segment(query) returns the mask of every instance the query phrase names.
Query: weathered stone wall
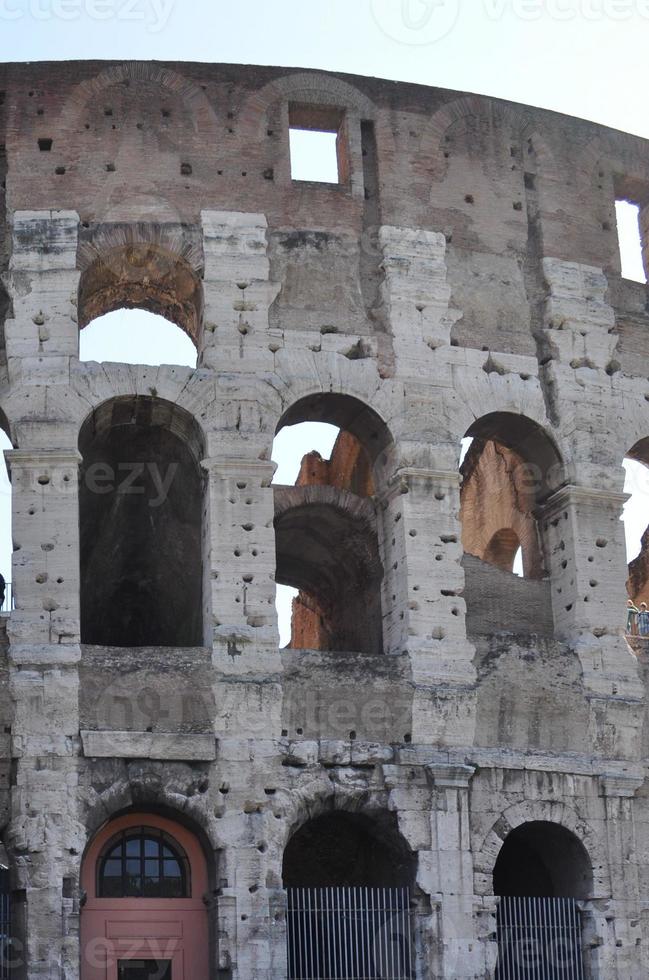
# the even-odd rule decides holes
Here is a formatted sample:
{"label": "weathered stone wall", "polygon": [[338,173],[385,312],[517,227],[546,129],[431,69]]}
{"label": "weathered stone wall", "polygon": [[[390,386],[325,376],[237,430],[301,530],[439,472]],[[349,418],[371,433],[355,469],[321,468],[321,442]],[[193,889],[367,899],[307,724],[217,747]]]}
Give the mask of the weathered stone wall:
{"label": "weathered stone wall", "polygon": [[[621,281],[614,218],[615,194],[629,194],[649,212],[649,166],[646,142],[578,120],[476,96],[375,80],[280,68],[87,62],[0,68],[0,171],[5,168],[8,247],[0,255],[6,286],[6,373],[0,372],[0,404],[11,430],[15,609],[7,618],[7,645],[0,668],[0,795],[24,978],[82,978],[78,935],[84,912],[79,880],[84,849],[102,823],[124,810],[165,813],[195,830],[209,864],[210,980],[268,980],[287,976],[282,856],[292,834],[309,819],[334,810],[391,817],[416,864],[413,894],[417,977],[464,980],[492,977],[496,953],[493,869],[506,833],[530,820],[560,823],[583,843],[593,867],[593,893],[583,905],[584,943],[592,980],[644,980],[649,945],[646,664],[623,638],[626,567],[622,524],[624,454],[649,432],[646,372],[646,289]],[[203,643],[192,648],[82,646],[79,513],[80,432],[112,424],[114,408],[139,400],[154,405],[170,434],[188,439],[177,419],[189,417],[198,432],[204,485],[200,523]],[[522,580],[463,555],[459,463],[461,437],[498,438],[491,418],[508,428],[508,448],[538,468],[533,511],[546,580]],[[165,311],[197,342],[198,368],[80,363],[78,333],[90,316],[122,304]],[[331,422],[360,440],[372,465],[368,479],[316,467],[305,487],[273,488],[271,450],[277,426],[307,419]],[[292,579],[325,576],[353,648],[279,650],[274,595],[279,562],[289,560]],[[291,181],[288,145],[289,111],[296,104],[308,112],[333,107],[340,116],[345,168],[338,186]]]}

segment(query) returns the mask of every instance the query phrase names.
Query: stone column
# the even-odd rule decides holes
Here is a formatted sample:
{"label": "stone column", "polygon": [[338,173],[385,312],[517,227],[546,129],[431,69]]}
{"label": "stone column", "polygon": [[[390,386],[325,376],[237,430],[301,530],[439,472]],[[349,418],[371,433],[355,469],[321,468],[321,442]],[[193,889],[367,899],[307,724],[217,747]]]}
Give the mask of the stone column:
{"label": "stone column", "polygon": [[475,682],[474,649],[467,639],[465,622],[466,606],[463,596],[464,578],[459,510],[459,475],[457,471],[408,466],[398,469],[395,479],[400,495],[397,502],[402,516],[406,555],[398,578],[406,590],[407,616],[407,647],[412,661],[413,679],[417,685],[413,708],[413,741],[449,745],[472,745],[475,720],[473,686]]}
{"label": "stone column", "polygon": [[634,796],[644,781],[642,776],[615,773],[600,776],[600,789],[605,805],[608,863],[612,901],[603,922],[596,908],[586,910],[585,939],[592,932],[597,933],[586,952],[593,980],[604,980],[610,976],[632,980],[644,980],[646,973],[646,955],[638,955],[643,943],[641,916],[641,892],[640,871],[636,857],[639,852],[639,842],[636,835]]}
{"label": "stone column", "polygon": [[[556,635],[573,645],[580,657],[584,671],[584,679],[589,688],[603,697],[628,698],[634,701],[644,696],[636,664],[622,636],[626,603],[625,583],[627,572],[625,557],[624,526],[619,519],[626,494],[603,489],[573,485],[563,487],[552,496],[543,508],[541,515],[552,587],[553,610]],[[634,743],[617,745],[614,750],[623,757],[636,751]],[[639,717],[632,729],[641,723]]]}
{"label": "stone column", "polygon": [[475,771],[473,766],[438,764],[431,764],[426,767],[433,783],[433,802],[431,816],[431,874],[437,881],[437,891],[440,897],[438,949],[439,955],[438,968],[440,976],[452,977],[456,980],[470,980],[483,974],[482,951],[475,934],[473,864],[470,846],[469,809],[469,783]]}
{"label": "stone column", "polygon": [[395,376],[419,379],[429,382],[433,365],[439,373],[442,367],[434,361],[433,353],[437,348],[449,345],[451,328],[461,313],[449,307],[451,290],[447,280],[447,268],[445,259],[446,241],[443,234],[427,230],[382,226],[379,230],[379,246],[382,252],[381,266],[384,276],[380,291],[380,309],[392,338]]}
{"label": "stone column", "polygon": [[12,755],[17,770],[12,795],[12,813],[7,839],[16,857],[14,869],[16,885],[25,902],[21,915],[24,924],[25,968],[29,977],[78,976],[78,872],[85,835],[76,818],[78,798],[77,775],[79,747],[78,666],[79,658],[78,454],[72,450],[16,450],[6,453],[12,480],[14,556],[13,569],[16,607],[8,619],[10,682],[15,711],[12,733]]}
{"label": "stone column", "polygon": [[15,212],[13,219],[13,240],[8,282],[14,316],[5,321],[6,348],[10,382],[25,385],[52,385],[68,383],[70,358],[78,355],[79,344],[76,309],[79,274],[77,270],[77,244],[79,217],[74,211]]}
{"label": "stone column", "polygon": [[244,372],[254,375],[261,371],[273,371],[275,346],[269,335],[269,309],[280,289],[280,283],[270,282],[266,235],[267,225],[265,215],[234,212],[203,211],[201,215],[205,261],[204,286],[204,336],[199,361],[202,365],[220,371]]}
{"label": "stone column", "polygon": [[59,663],[69,660],[75,663],[79,653],[79,584],[78,475],[79,453],[73,449],[32,450],[10,450],[5,453],[12,481],[12,532],[14,544],[12,584],[16,607],[10,618],[8,630],[14,662],[44,658]]}
{"label": "stone column", "polygon": [[208,502],[211,559],[209,571],[211,588],[213,661],[216,672],[217,729],[221,734],[270,736],[281,731],[281,692],[277,682],[281,668],[275,606],[275,568],[274,497],[271,484],[274,463],[236,459],[211,458],[202,462],[209,475]]}

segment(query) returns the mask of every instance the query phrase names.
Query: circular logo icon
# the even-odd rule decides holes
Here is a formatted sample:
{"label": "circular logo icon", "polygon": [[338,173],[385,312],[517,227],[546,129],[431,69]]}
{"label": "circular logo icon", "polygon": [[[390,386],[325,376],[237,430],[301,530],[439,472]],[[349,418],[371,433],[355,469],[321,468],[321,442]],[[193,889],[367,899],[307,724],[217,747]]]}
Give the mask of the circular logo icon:
{"label": "circular logo icon", "polygon": [[449,34],[456,24],[459,14],[460,0],[371,0],[371,10],[375,21],[383,33],[393,40],[406,45],[421,46],[433,44]]}

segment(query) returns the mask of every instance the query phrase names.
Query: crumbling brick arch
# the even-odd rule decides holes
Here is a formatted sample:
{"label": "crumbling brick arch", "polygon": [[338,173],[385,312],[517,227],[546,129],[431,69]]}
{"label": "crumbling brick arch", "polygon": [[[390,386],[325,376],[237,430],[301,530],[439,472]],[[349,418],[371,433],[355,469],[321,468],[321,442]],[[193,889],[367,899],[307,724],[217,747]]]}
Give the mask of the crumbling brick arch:
{"label": "crumbling brick arch", "polygon": [[291,647],[381,653],[382,647],[381,587],[383,572],[379,552],[374,511],[370,501],[331,487],[309,486],[282,489],[276,496],[275,524],[277,565],[276,582],[297,588],[300,593],[293,606]]}
{"label": "crumbling brick arch", "polygon": [[495,532],[486,547],[484,555],[484,560],[506,571],[512,571],[516,555],[521,545],[517,534],[512,528],[506,527]]}
{"label": "crumbling brick arch", "polygon": [[200,463],[204,457],[204,434],[192,414],[167,400],[146,396],[111,398],[94,409],[79,430],[79,448],[83,458],[79,489],[82,642],[110,646],[201,646],[205,640],[206,611],[203,600],[203,569],[207,548],[204,509],[205,477]]}
{"label": "crumbling brick arch", "polygon": [[80,249],[81,274],[78,292],[78,322],[81,329],[97,317],[121,308],[144,309],[167,318],[186,332],[199,352],[201,347],[203,320],[203,293],[201,275],[201,256],[195,243],[187,239],[182,229],[156,225],[118,225],[102,225],[85,238]]}

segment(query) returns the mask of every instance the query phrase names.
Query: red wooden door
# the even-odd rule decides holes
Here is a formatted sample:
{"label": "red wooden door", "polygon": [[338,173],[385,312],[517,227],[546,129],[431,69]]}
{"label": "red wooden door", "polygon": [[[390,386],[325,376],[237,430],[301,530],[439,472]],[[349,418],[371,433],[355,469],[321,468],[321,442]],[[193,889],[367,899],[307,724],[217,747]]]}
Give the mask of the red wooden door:
{"label": "red wooden door", "polygon": [[149,814],[136,813],[120,817],[106,825],[92,842],[85,856],[82,872],[82,887],[88,896],[81,914],[81,980],[209,980],[209,945],[207,911],[203,898],[208,888],[206,863],[200,844],[190,832],[170,820]]}

